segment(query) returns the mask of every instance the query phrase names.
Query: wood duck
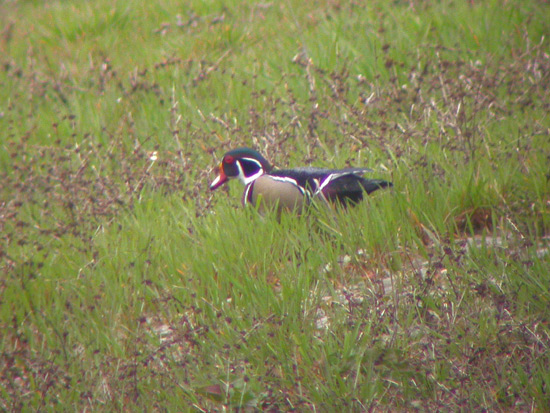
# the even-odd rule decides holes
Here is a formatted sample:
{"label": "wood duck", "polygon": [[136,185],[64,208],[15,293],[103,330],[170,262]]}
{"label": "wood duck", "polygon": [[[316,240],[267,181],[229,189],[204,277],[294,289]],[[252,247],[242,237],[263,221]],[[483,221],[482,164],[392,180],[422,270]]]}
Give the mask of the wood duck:
{"label": "wood duck", "polygon": [[229,151],[225,154],[219,167],[219,174],[210,186],[210,190],[215,190],[232,178],[239,178],[245,187],[242,199],[243,205],[250,204],[257,206],[261,213],[267,208],[277,208],[278,212],[282,210],[295,210],[301,208],[317,198],[329,203],[354,204],[362,200],[364,192],[368,194],[378,189],[392,186],[391,182],[378,179],[367,179],[360,176],[373,170],[365,168],[327,169],[323,168],[307,167],[279,170],[275,170],[265,158],[255,150],[248,148],[240,148]]}

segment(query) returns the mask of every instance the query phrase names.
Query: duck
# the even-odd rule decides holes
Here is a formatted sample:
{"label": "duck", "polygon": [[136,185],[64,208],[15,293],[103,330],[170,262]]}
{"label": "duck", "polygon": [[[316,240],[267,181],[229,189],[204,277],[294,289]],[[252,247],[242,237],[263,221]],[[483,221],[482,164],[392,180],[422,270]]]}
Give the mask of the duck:
{"label": "duck", "polygon": [[244,186],[244,191],[242,197],[242,204],[255,206],[262,214],[268,209],[274,209],[279,212],[300,210],[318,199],[327,204],[354,205],[360,202],[364,197],[379,189],[392,187],[394,183],[381,179],[366,178],[362,175],[373,172],[370,168],[356,167],[339,169],[310,167],[299,167],[288,169],[277,169],[272,166],[267,159],[256,150],[246,147],[241,147],[229,151],[224,154],[218,169],[218,174],[210,186],[210,190],[215,190],[236,177]]}

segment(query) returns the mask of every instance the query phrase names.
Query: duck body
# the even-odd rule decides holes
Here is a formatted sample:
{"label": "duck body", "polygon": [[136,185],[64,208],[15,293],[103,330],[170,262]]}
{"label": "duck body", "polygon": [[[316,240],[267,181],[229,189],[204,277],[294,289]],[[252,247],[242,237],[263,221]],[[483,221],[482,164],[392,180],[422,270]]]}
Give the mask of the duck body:
{"label": "duck body", "polygon": [[302,208],[313,200],[319,198],[328,203],[354,204],[362,200],[365,193],[369,194],[378,189],[392,186],[391,182],[379,179],[368,179],[361,176],[373,170],[366,168],[354,168],[334,169],[310,167],[303,167],[278,170],[273,168],[265,158],[257,152],[249,148],[239,148],[228,152],[224,156],[219,168],[219,174],[210,187],[211,191],[216,189],[232,178],[239,178],[245,187],[242,199],[243,205],[251,204],[255,206],[259,205],[261,212],[268,207],[273,207],[279,210],[296,210]]}

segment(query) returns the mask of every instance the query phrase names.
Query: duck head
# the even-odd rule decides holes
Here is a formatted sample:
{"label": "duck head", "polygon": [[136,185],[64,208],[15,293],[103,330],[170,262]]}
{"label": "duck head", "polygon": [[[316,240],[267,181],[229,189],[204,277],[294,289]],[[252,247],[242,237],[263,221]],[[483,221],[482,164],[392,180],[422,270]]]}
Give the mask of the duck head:
{"label": "duck head", "polygon": [[224,156],[219,167],[218,175],[210,186],[210,190],[215,190],[221,186],[230,179],[237,178],[246,186],[264,174],[270,172],[272,168],[267,160],[255,150],[248,148],[239,148],[227,152]]}

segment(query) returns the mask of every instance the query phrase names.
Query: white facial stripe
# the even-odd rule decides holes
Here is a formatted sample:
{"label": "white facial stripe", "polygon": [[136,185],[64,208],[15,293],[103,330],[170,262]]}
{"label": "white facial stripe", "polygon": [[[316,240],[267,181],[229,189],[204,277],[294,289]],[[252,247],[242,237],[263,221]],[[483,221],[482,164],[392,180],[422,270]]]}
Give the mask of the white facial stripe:
{"label": "white facial stripe", "polygon": [[212,187],[218,184],[218,183],[221,179],[221,175],[218,175],[215,179],[211,184],[210,186]]}
{"label": "white facial stripe", "polygon": [[260,162],[259,163],[256,159],[250,158],[242,158],[242,160],[244,160],[255,163],[258,167],[259,169],[257,173],[248,177],[245,174],[241,164],[240,159],[235,162],[237,165],[239,171],[239,175],[238,176],[241,181],[245,186],[249,184],[255,180],[259,177],[264,174],[264,171],[262,166]]}
{"label": "white facial stripe", "polygon": [[263,171],[263,168],[260,162],[257,160],[253,158],[242,158],[240,159],[255,163],[257,166],[258,164],[259,169],[262,169]]}

